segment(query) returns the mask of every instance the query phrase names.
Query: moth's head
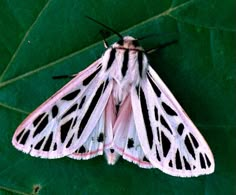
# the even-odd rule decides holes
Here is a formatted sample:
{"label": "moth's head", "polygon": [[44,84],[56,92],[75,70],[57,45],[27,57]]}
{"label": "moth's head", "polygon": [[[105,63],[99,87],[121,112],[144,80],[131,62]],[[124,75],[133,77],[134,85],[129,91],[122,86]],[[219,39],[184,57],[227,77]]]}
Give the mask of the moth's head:
{"label": "moth's head", "polygon": [[126,36],[124,37],[117,42],[112,45],[113,48],[122,49],[127,49],[141,51],[139,50],[143,51],[143,49],[140,45],[138,39],[136,39],[130,36]]}

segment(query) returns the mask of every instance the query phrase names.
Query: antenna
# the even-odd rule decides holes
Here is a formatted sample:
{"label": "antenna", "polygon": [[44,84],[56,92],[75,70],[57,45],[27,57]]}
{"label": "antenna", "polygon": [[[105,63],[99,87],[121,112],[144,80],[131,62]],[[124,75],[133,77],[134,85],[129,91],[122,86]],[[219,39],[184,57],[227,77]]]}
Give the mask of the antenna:
{"label": "antenna", "polygon": [[123,39],[123,36],[111,28],[100,22],[88,16],[84,16],[87,18],[100,25],[104,27],[115,34],[120,38]]}

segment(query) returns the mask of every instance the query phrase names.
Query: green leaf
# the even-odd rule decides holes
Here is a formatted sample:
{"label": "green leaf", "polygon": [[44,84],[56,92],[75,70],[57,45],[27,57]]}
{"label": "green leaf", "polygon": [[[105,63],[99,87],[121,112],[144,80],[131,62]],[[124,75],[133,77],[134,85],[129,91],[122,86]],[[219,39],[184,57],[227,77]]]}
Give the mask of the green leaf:
{"label": "green leaf", "polygon": [[[0,0],[0,7],[0,137],[0,194],[30,194],[34,193],[47,194],[211,194],[234,194],[236,177],[235,172],[235,138],[236,118],[235,105],[236,95],[235,90],[236,72],[235,68],[236,62],[235,54],[236,28],[234,14],[235,2],[231,0],[226,1],[214,0],[167,1],[155,0],[138,1],[110,0],[95,1],[89,0],[38,0],[12,1]],[[147,170],[139,168],[135,165],[120,159],[115,166],[108,166],[103,156],[87,161],[78,161],[67,158],[48,160],[32,157],[16,150],[11,143],[12,135],[17,127],[27,115],[65,84],[68,80],[51,80],[52,76],[79,72],[101,56],[104,50],[99,32],[102,27],[84,17],[86,15],[90,16],[109,26],[124,35],[130,35],[137,37],[154,34],[142,42],[144,48],[149,49],[176,39],[178,43],[165,48],[151,55],[149,61],[173,93],[209,143],[216,161],[216,171],[211,175],[185,179],[169,176],[156,169]],[[113,36],[108,39],[109,44],[117,41],[117,37]]]}

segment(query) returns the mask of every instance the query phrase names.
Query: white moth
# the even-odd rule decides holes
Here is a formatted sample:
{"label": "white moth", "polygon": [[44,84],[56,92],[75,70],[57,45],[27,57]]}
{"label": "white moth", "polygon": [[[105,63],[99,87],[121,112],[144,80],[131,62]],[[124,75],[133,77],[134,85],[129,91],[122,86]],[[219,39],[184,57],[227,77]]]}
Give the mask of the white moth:
{"label": "white moth", "polygon": [[115,164],[119,156],[144,168],[158,168],[164,172],[173,176],[189,177],[212,173],[214,169],[214,159],[207,143],[166,86],[149,64],[145,52],[136,39],[129,36],[125,36],[106,50],[103,56],[79,74],[65,86],[27,117],[15,132],[11,143],[18,149],[33,156],[52,159],[66,156],[76,159],[89,159],[104,153],[109,164]]}

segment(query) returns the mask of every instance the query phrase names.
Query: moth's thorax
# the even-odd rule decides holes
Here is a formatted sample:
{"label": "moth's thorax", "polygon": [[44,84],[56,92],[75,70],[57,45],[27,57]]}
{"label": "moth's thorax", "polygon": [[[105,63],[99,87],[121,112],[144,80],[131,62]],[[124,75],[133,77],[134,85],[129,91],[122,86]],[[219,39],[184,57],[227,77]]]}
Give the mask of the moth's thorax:
{"label": "moth's thorax", "polygon": [[128,94],[131,86],[137,86],[141,80],[146,76],[146,72],[148,64],[147,58],[142,47],[141,47],[136,39],[130,36],[126,36],[121,40],[115,43],[109,48],[108,48],[104,54],[102,62],[104,66],[104,70],[109,74],[110,79],[113,79],[114,83],[113,88],[113,94],[116,99],[115,101],[118,103],[122,102]]}

